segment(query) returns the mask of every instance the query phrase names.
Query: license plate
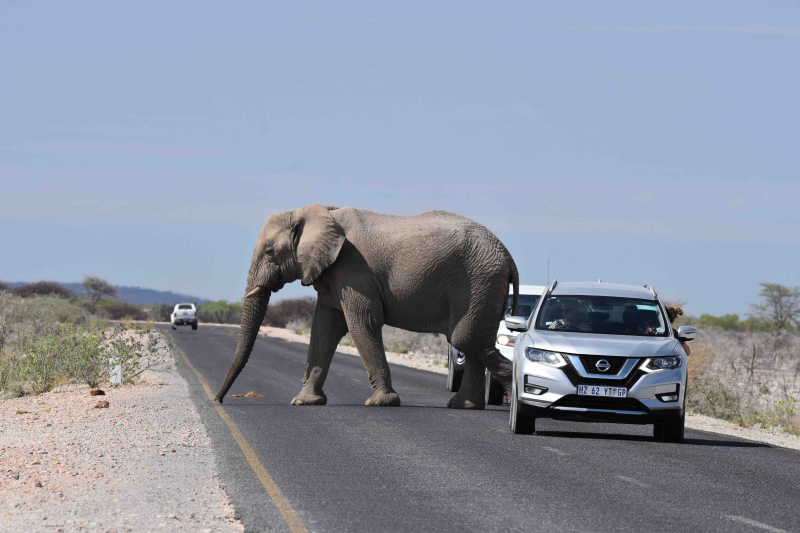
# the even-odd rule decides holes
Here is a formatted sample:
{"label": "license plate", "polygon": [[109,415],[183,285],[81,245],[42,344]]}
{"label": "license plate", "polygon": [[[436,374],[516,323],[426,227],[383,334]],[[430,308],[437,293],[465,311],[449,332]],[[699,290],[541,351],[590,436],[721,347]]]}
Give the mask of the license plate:
{"label": "license plate", "polygon": [[622,398],[627,397],[627,388],[621,387],[600,386],[594,385],[578,385],[577,392],[579,395]]}

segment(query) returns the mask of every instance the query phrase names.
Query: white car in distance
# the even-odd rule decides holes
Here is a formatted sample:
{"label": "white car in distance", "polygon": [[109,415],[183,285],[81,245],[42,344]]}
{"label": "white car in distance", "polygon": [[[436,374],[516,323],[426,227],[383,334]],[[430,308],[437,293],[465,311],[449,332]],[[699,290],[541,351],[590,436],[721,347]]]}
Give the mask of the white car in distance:
{"label": "white car in distance", "polygon": [[[448,344],[448,375],[447,386],[449,391],[458,392],[463,376],[466,355]],[[548,287],[536,285],[519,285],[519,299],[517,316],[529,317],[535,308],[541,296]],[[517,335],[506,328],[505,323],[501,320],[499,325],[496,342],[496,347],[507,360],[513,361],[515,343]],[[486,370],[486,385],[485,400],[487,405],[502,405],[505,394],[504,387]],[[510,315],[513,302],[513,287],[510,287],[509,292],[508,304],[505,315]]]}
{"label": "white car in distance", "polygon": [[175,305],[170,318],[172,330],[176,330],[178,325],[191,325],[192,330],[196,330],[198,326],[197,311],[196,307],[194,303],[180,303]]}

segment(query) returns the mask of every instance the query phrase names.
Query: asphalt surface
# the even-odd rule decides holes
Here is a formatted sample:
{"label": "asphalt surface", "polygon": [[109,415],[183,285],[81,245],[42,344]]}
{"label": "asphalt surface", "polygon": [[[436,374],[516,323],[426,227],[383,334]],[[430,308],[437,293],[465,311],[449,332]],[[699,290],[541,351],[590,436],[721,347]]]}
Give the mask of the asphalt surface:
{"label": "asphalt surface", "polygon": [[[652,439],[652,426],[595,424],[538,420],[536,436],[515,436],[508,431],[508,407],[472,412],[446,409],[445,376],[393,365],[393,384],[403,403],[398,409],[363,406],[372,391],[363,365],[357,357],[336,353],[326,385],[328,406],[290,406],[290,400],[300,390],[308,346],[259,337],[250,360],[229,394],[260,393],[262,398],[226,398],[224,407],[309,531],[369,531],[800,531],[800,452],[687,429],[684,445],[657,443]],[[211,436],[221,477],[247,531],[288,531],[288,527],[193,373],[182,360],[178,366],[193,391],[193,397]],[[181,327],[171,335],[215,393],[234,355],[238,328],[201,327],[196,331]]]}

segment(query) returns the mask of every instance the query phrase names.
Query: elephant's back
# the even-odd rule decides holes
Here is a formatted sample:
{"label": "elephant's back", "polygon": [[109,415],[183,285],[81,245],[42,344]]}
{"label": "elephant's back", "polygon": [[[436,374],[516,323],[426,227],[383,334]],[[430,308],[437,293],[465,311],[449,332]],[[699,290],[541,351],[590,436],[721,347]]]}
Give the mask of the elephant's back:
{"label": "elephant's back", "polygon": [[[463,216],[444,211],[433,211],[407,216],[389,215],[354,209],[341,209],[331,214],[345,227],[346,236],[379,279],[384,302],[387,324],[417,331],[450,332],[463,317],[478,312],[491,300],[490,322],[501,316],[511,274],[514,270],[513,260],[504,245],[485,227]],[[420,299],[425,301],[424,306],[418,303]]]}

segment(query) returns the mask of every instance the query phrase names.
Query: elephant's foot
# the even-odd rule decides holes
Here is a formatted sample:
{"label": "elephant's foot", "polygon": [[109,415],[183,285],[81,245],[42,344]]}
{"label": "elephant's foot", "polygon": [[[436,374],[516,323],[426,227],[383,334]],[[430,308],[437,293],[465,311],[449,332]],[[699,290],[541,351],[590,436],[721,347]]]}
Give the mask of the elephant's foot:
{"label": "elephant's foot", "polygon": [[370,406],[386,406],[395,407],[400,406],[401,403],[398,394],[393,391],[377,391],[366,401],[365,405]]}
{"label": "elephant's foot", "polygon": [[304,388],[291,402],[292,405],[326,405],[327,401],[327,398],[323,391],[315,392]]}
{"label": "elephant's foot", "polygon": [[483,394],[477,395],[466,395],[459,392],[448,401],[447,407],[455,409],[464,409],[481,410],[485,409],[485,398]]}

